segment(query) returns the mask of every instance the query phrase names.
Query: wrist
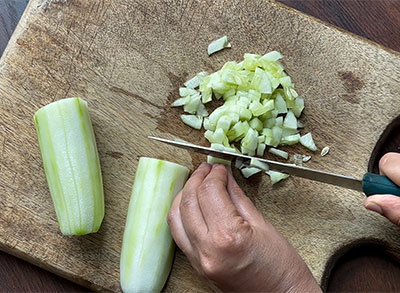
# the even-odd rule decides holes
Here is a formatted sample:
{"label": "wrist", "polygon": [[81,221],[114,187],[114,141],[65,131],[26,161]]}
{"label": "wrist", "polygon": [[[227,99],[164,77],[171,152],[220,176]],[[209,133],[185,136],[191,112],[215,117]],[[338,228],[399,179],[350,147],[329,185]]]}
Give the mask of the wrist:
{"label": "wrist", "polygon": [[321,288],[320,287],[317,283],[315,279],[312,275],[308,268],[305,268],[305,271],[298,276],[298,277],[293,279],[292,284],[283,292],[290,293],[300,292],[315,293],[319,292],[318,293],[322,292]]}
{"label": "wrist", "polygon": [[318,293],[322,292],[322,290],[316,282],[315,280],[309,280],[305,282],[303,282],[300,284],[296,284],[288,289],[286,292],[287,293],[295,293],[301,292],[314,293]]}

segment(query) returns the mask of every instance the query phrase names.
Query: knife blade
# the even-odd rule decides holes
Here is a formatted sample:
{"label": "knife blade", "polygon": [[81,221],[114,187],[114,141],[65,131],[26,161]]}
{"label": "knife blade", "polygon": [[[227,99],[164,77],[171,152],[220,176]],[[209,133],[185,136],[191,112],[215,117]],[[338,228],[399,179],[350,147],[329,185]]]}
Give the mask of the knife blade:
{"label": "knife blade", "polygon": [[291,175],[320,182],[334,185],[363,192],[363,180],[352,177],[308,168],[291,164],[274,161],[262,158],[254,157],[237,153],[233,153],[229,152],[216,150],[211,148],[197,145],[181,141],[176,141],[150,136],[147,138],[160,142],[184,149],[224,159],[231,160],[238,158],[249,161],[255,159],[261,162],[268,164],[270,170],[282,172]]}

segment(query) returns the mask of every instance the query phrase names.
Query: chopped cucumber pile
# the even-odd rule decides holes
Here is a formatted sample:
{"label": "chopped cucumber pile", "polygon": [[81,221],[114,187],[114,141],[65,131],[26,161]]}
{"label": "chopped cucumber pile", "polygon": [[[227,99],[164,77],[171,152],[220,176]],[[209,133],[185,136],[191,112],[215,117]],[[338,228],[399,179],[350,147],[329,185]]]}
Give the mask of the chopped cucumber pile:
{"label": "chopped cucumber pile", "polygon": [[[286,73],[280,60],[282,56],[278,51],[272,51],[262,56],[257,54],[244,54],[244,60],[238,63],[234,61],[227,62],[219,71],[209,74],[201,72],[184,84],[187,86],[179,89],[180,98],[171,104],[175,107],[183,106],[183,110],[190,115],[181,115],[182,122],[196,129],[204,127],[206,139],[213,145],[217,144],[232,151],[253,156],[263,156],[267,147],[269,147],[268,152],[285,159],[289,159],[289,154],[277,148],[278,146],[289,145],[300,143],[311,151],[317,151],[311,132],[301,136],[298,129],[304,127],[298,120],[304,108],[304,99],[298,96],[290,77]],[[205,105],[213,100],[224,100],[222,105],[210,113],[207,110]],[[228,43],[227,38],[223,37],[209,45],[223,49]],[[246,169],[240,168],[246,178],[255,172],[251,166]]]}

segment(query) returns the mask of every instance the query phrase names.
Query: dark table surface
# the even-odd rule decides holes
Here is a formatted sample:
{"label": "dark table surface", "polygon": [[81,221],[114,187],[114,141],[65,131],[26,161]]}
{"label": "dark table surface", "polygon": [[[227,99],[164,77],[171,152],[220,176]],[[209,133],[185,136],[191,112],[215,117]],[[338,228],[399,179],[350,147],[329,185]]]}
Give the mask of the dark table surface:
{"label": "dark table surface", "polygon": [[[277,0],[280,2],[320,19],[397,51],[400,51],[400,0]],[[352,250],[344,255],[339,261],[330,275],[326,291],[333,292],[400,292],[400,265],[386,254],[383,248],[371,245],[365,245]],[[86,289],[10,255],[0,252],[0,292],[7,292],[23,291],[28,292],[48,292],[87,291]],[[3,52],[11,35],[23,12],[28,0],[0,0],[0,57]]]}

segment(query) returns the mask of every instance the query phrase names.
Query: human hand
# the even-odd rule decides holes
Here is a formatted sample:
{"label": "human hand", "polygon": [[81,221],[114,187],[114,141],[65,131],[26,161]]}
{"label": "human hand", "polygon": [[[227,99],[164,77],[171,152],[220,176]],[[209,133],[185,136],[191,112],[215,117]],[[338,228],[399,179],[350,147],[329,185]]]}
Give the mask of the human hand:
{"label": "human hand", "polygon": [[[367,198],[364,202],[364,206],[368,209],[376,212],[383,215],[396,225],[400,227],[400,197],[392,195],[380,194],[367,197]],[[396,153],[386,153],[380,160],[379,164],[380,174],[386,176],[390,179],[396,184],[400,186],[400,154]]]}
{"label": "human hand", "polygon": [[266,221],[250,200],[242,191],[231,174],[225,166],[202,164],[191,176],[181,192],[176,196],[168,216],[168,221],[172,235],[180,249],[185,253],[194,268],[202,278],[223,291],[306,292],[322,292],[308,268],[291,244]]}

